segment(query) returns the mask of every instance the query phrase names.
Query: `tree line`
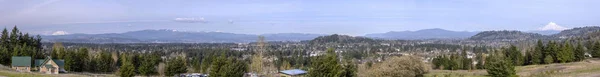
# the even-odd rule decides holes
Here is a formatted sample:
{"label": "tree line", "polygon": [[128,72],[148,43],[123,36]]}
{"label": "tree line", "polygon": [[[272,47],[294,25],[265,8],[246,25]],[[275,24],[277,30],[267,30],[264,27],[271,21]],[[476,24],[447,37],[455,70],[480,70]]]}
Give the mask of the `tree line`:
{"label": "tree line", "polygon": [[600,57],[600,42],[595,42],[590,45],[586,46],[582,42],[578,42],[574,43],[573,42],[578,40],[566,40],[562,42],[554,41],[549,41],[545,43],[539,39],[536,45],[532,48],[526,50],[525,55],[523,55],[520,49],[513,45],[511,45],[507,48],[501,48],[498,50],[493,49],[488,55],[481,53],[477,54],[475,58],[468,58],[464,51],[460,54],[442,55],[433,58],[432,62],[434,69],[456,70],[463,69],[461,70],[471,69],[473,64],[470,62],[475,60],[478,64],[474,65],[476,69],[484,69],[488,70],[488,74],[495,77],[505,77],[516,76],[516,73],[514,69],[515,66],[532,65],[540,64],[561,63],[576,62],[585,60],[588,56],[586,54],[590,54],[590,57],[596,58]]}
{"label": "tree line", "polygon": [[[6,28],[5,27],[2,31],[0,39],[0,55],[0,64],[5,65],[10,65],[12,61],[11,62],[11,57],[14,56],[30,56],[33,58],[43,58],[45,57],[43,52],[42,51],[41,37],[39,35],[35,36],[32,36],[28,33],[24,33],[20,32],[16,25],[14,26],[10,32],[10,34]],[[33,63],[33,60],[30,61]]]}

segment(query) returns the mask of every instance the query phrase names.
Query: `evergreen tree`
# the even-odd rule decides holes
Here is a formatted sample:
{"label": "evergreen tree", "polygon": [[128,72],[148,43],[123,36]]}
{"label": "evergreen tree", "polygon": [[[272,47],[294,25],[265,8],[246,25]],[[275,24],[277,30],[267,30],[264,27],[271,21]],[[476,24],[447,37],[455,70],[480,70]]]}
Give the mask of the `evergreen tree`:
{"label": "evergreen tree", "polygon": [[14,28],[13,28],[9,37],[10,41],[9,39],[9,46],[10,44],[9,49],[10,49],[9,52],[11,51],[15,51],[16,50],[11,50],[15,48],[13,47],[20,46],[19,43],[20,45],[19,36],[20,33],[17,27],[15,25]]}
{"label": "evergreen tree", "polygon": [[72,71],[74,70],[76,62],[78,62],[74,59],[76,58],[74,54],[72,53],[65,53],[67,56],[64,57],[65,63],[64,68],[65,66],[65,70]]}
{"label": "evergreen tree", "polygon": [[511,63],[512,60],[508,59],[501,55],[500,54],[502,53],[496,53],[498,54],[493,54],[489,57],[486,60],[485,67],[489,75],[493,77],[518,77],[518,75],[516,75],[516,71],[514,68],[514,64]]}
{"label": "evergreen tree", "polygon": [[79,62],[79,64],[77,65],[79,69],[75,70],[77,72],[88,71],[86,70],[92,69],[87,67],[90,65],[89,50],[88,52],[87,48],[80,48],[77,52],[78,55],[76,56],[79,58],[77,58]]}
{"label": "evergreen tree", "polygon": [[111,54],[108,52],[100,52],[100,53],[96,59],[96,62],[95,62],[97,69],[98,67],[97,72],[112,72],[113,70],[112,71],[112,66],[114,63],[114,59],[111,58],[112,54]]}
{"label": "evergreen tree", "polygon": [[574,50],[574,55],[575,59],[573,60],[577,61],[581,61],[585,59],[585,53],[584,48],[581,43],[580,41],[577,46]]}
{"label": "evergreen tree", "polygon": [[334,49],[328,49],[327,52],[327,54],[323,56],[320,56],[313,61],[309,70],[309,74],[306,76],[311,77],[336,77],[340,76],[341,71],[339,71],[343,68],[339,65],[336,53],[335,54]]}
{"label": "evergreen tree", "polygon": [[557,58],[559,62],[563,63],[567,62],[571,62],[574,57],[573,50],[571,49],[573,49],[569,43],[570,42],[566,41],[563,46],[561,46],[560,50],[557,55],[558,58]]}
{"label": "evergreen tree", "polygon": [[524,60],[524,58],[521,53],[516,47],[517,46],[511,45],[508,49],[504,51],[507,58],[512,61],[512,64],[516,65],[514,66],[519,66],[523,64]]}
{"label": "evergreen tree", "polygon": [[[183,73],[187,72],[187,68],[184,63],[184,58],[180,57],[178,57],[173,59],[172,59],[168,61],[166,68],[165,75],[168,76],[172,76]],[[213,76],[212,72],[211,75],[210,73],[211,77],[220,77],[218,76]]]}
{"label": "evergreen tree", "polygon": [[595,58],[596,58],[600,57],[600,42],[596,42],[591,49],[592,56]]}
{"label": "evergreen tree", "polygon": [[536,63],[532,61],[536,59],[535,58],[534,59],[532,55],[535,54],[535,50],[528,50],[525,54],[525,60],[524,65],[529,65],[536,64]]}
{"label": "evergreen tree", "polygon": [[538,40],[537,44],[533,51],[532,51],[528,54],[531,54],[527,57],[530,57],[530,64],[542,64],[544,57],[544,46],[541,40]]}
{"label": "evergreen tree", "polygon": [[211,75],[211,77],[223,77],[226,75],[221,75],[223,74],[219,73],[226,70],[222,70],[227,63],[226,62],[228,61],[224,61],[227,59],[223,56],[224,55],[220,56],[214,59],[210,67],[210,71],[209,75]]}
{"label": "evergreen tree", "polygon": [[[8,32],[6,28],[4,28],[2,32],[2,34],[0,38],[0,54],[13,54],[9,52],[9,45],[10,47],[9,43],[10,45],[9,39]],[[10,60],[10,56],[8,55],[0,55],[0,64],[5,65],[9,65],[11,61]]]}
{"label": "evergreen tree", "polygon": [[[5,65],[10,65],[11,61],[10,60],[10,55],[0,55],[0,61],[1,63],[0,64]],[[0,47],[0,54],[8,54],[8,49],[6,48]],[[2,45],[0,45],[0,46],[4,46]]]}
{"label": "evergreen tree", "polygon": [[226,60],[227,61],[225,65],[222,65],[225,67],[221,67],[220,72],[219,71],[220,75],[221,76],[214,76],[217,77],[243,77],[246,72],[247,68],[247,66],[243,61],[237,60],[233,58],[228,58],[230,59]]}
{"label": "evergreen tree", "polygon": [[0,41],[1,45],[6,45],[1,47],[8,48],[9,43],[10,45],[10,41],[11,37],[10,39],[9,36],[8,32],[6,28],[4,28],[2,32],[2,34],[0,38]]}
{"label": "evergreen tree", "polygon": [[151,55],[143,56],[141,58],[141,63],[138,69],[139,73],[140,72],[139,74],[146,76],[149,76],[157,73],[155,67],[158,65],[160,58],[158,55],[154,54],[149,54]]}
{"label": "evergreen tree", "polygon": [[121,56],[122,65],[120,67],[119,72],[119,76],[122,77],[131,77],[135,76],[135,67],[132,62],[132,60],[131,62],[132,58],[125,54]]}
{"label": "evergreen tree", "polygon": [[[558,45],[553,41],[550,41],[547,46],[547,50],[552,58],[553,62],[549,62],[552,63],[554,63],[559,62],[558,58],[558,54],[560,49]],[[547,61],[546,63],[548,63]]]}

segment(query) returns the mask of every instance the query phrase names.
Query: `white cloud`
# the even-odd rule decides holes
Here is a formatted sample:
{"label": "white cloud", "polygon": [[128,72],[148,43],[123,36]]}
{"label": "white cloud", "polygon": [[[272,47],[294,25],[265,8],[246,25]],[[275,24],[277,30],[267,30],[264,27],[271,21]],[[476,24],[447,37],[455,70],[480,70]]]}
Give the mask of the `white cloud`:
{"label": "white cloud", "polygon": [[549,23],[545,26],[541,28],[538,29],[541,30],[553,30],[560,31],[568,29],[569,28],[563,27],[562,26],[555,24],[557,23],[551,22]]}
{"label": "white cloud", "polygon": [[203,18],[176,18],[173,20],[177,22],[190,23],[200,23],[198,22],[202,23],[206,23],[205,19]]}
{"label": "white cloud", "polygon": [[64,31],[57,31],[55,32],[54,32],[50,35],[65,35],[70,34],[68,32]]}

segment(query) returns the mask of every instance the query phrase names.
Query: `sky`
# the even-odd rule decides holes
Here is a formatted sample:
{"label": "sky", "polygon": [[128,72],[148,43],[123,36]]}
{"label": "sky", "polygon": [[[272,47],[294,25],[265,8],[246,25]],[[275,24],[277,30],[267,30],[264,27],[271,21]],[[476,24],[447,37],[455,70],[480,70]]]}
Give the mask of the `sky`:
{"label": "sky", "polygon": [[0,26],[11,28],[16,25],[22,31],[34,34],[49,35],[53,33],[84,33],[89,34],[112,33],[152,29],[168,29],[184,31],[212,31],[236,33],[251,34],[282,33],[305,33],[363,35],[373,33],[382,33],[392,31],[411,31],[423,29],[438,28],[456,31],[516,30],[526,31],[546,29],[544,25],[554,25],[550,28],[568,28],[600,25],[600,0],[0,0]]}

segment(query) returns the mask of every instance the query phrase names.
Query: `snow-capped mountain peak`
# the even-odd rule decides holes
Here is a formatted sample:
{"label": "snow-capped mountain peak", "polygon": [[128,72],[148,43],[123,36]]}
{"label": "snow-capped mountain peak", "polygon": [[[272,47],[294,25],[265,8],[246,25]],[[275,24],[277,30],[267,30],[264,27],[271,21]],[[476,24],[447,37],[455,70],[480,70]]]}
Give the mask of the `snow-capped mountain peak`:
{"label": "snow-capped mountain peak", "polygon": [[70,34],[68,32],[64,31],[57,31],[55,32],[54,32],[50,35],[65,35]]}
{"label": "snow-capped mountain peak", "polygon": [[568,29],[569,28],[563,27],[562,26],[555,24],[557,23],[551,22],[546,25],[546,26],[539,28],[539,30],[546,31],[547,30],[551,30],[560,31]]}

